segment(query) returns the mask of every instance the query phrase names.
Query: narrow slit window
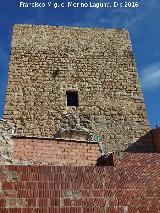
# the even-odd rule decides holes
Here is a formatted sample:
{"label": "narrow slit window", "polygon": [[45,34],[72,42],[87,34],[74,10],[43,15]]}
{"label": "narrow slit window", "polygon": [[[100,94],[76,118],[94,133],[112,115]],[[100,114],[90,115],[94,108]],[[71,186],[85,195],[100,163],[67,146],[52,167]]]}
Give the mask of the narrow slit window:
{"label": "narrow slit window", "polygon": [[67,100],[67,106],[73,106],[78,107],[78,92],[76,91],[68,91],[66,92]]}

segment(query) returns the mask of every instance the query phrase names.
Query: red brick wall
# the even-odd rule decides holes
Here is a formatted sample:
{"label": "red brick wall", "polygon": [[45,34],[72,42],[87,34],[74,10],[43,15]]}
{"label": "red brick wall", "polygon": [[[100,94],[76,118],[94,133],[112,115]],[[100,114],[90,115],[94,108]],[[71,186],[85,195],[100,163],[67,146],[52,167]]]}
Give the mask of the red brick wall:
{"label": "red brick wall", "polygon": [[143,176],[143,172],[148,172],[149,175],[152,175],[150,174],[153,170],[155,176],[158,175],[159,177],[160,173],[160,154],[158,153],[132,153],[122,152],[119,152],[111,154],[112,156],[113,161],[112,165],[119,168],[126,169],[133,168],[138,169],[138,171],[137,175],[140,176],[141,176],[141,171],[140,173],[139,169],[142,170],[142,174]]}
{"label": "red brick wall", "polygon": [[40,166],[36,165],[32,166],[0,166],[1,193],[0,194],[0,212],[10,213],[14,212],[19,213],[107,213],[105,212],[112,213],[155,213],[160,212],[160,190],[159,188],[160,180],[159,176],[160,172],[160,154],[155,153],[151,154],[128,153],[115,153],[113,156],[114,166],[47,166],[49,165]]}
{"label": "red brick wall", "polygon": [[14,145],[13,158],[18,160],[29,161],[36,164],[41,164],[64,165],[77,165],[81,166],[81,165],[85,166],[90,165],[95,165],[100,155],[99,145],[96,143],[89,143],[83,142],[69,141],[55,140],[37,139],[21,138],[18,138],[14,139]]}

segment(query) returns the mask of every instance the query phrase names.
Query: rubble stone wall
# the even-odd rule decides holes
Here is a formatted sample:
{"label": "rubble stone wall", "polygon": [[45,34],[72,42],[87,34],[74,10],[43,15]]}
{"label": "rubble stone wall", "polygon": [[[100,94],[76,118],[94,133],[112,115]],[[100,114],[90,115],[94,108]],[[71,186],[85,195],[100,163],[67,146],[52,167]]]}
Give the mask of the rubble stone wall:
{"label": "rubble stone wall", "polygon": [[[84,28],[64,27],[44,26],[22,25],[14,25],[13,29],[12,44],[9,69],[9,74],[4,116],[5,119],[15,123],[18,128],[19,136],[40,137],[52,137],[58,133],[64,118],[68,113],[76,113],[92,124],[88,134],[93,136],[90,140],[94,140],[96,135],[100,135],[105,145],[106,153],[119,150],[123,150],[126,148],[149,130],[149,125],[146,114],[143,97],[138,79],[135,62],[133,57],[129,35],[127,30]],[[79,107],[67,107],[66,95],[66,91],[78,91]],[[77,129],[84,129],[86,124],[83,122]]]}
{"label": "rubble stone wall", "polygon": [[1,119],[0,120],[0,164],[2,165],[7,164],[11,164],[13,160],[12,157],[14,143],[13,142],[12,137],[14,129],[14,126],[5,121]]}

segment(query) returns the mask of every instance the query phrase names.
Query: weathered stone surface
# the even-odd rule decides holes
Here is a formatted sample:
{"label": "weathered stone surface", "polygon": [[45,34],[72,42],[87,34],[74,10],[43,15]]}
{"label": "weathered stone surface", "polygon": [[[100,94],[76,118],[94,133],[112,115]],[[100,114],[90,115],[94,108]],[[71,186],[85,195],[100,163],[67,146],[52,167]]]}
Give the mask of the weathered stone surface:
{"label": "weathered stone surface", "polygon": [[0,119],[0,164],[10,164],[12,161],[12,157],[13,147],[14,143],[13,145],[12,135],[14,135],[14,125],[11,124],[4,120]]}
{"label": "weathered stone surface", "polygon": [[93,141],[94,139],[94,132],[92,126],[92,121],[90,120],[84,115],[76,112],[76,109],[74,112],[65,114],[67,115],[62,116],[62,117],[59,129],[56,134],[55,137],[70,139],[74,138],[75,139],[81,141]]}
{"label": "weathered stone surface", "polygon": [[75,110],[79,116],[85,116],[91,121],[92,125],[93,139],[97,134],[102,137],[105,147],[106,153],[119,150],[123,150],[136,141],[149,130],[149,125],[146,114],[144,102],[139,83],[134,58],[132,52],[128,31],[124,30],[104,29],[43,26],[21,25],[14,25],[9,70],[9,75],[7,93],[5,107],[4,118],[15,123],[18,128],[17,134],[22,136],[53,137],[60,128],[63,122],[64,115],[76,112],[66,105],[66,91],[78,91],[79,105]]}

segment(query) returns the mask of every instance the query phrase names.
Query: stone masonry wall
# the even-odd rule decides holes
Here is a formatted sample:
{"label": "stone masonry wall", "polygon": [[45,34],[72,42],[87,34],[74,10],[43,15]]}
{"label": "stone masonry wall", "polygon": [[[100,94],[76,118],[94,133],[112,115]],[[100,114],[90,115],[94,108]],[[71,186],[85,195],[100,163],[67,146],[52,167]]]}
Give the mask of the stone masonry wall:
{"label": "stone masonry wall", "polygon": [[[14,25],[13,29],[12,44],[10,60],[7,93],[5,105],[4,118],[16,124],[20,136],[35,137],[52,137],[59,133],[64,120],[68,114],[77,115],[77,121],[72,130],[77,134],[85,132],[85,136],[86,140],[94,140],[97,134],[101,136],[105,146],[106,153],[118,150],[123,150],[126,148],[149,130],[149,125],[146,114],[144,102],[139,83],[129,37],[127,30],[83,28],[63,27],[43,26],[21,25]],[[79,107],[67,107],[66,100],[66,91],[78,91]]]}
{"label": "stone masonry wall", "polygon": [[0,165],[5,164],[11,164],[12,162],[12,156],[14,143],[12,139],[12,136],[14,132],[14,125],[10,124],[4,120],[0,119]]}

